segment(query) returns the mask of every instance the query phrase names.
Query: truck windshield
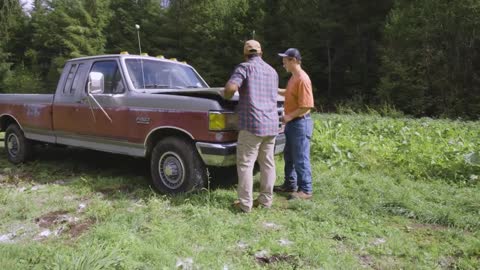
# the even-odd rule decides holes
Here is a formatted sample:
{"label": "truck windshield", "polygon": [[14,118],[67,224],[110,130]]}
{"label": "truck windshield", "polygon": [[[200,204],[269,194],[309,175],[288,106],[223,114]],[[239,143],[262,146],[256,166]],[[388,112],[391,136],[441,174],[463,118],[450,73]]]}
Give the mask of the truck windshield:
{"label": "truck windshield", "polygon": [[[136,89],[172,89],[195,88],[203,88],[208,87],[199,76],[191,67],[181,64],[145,59],[125,59],[128,72],[133,84]],[[143,73],[142,70],[142,65],[143,67]]]}

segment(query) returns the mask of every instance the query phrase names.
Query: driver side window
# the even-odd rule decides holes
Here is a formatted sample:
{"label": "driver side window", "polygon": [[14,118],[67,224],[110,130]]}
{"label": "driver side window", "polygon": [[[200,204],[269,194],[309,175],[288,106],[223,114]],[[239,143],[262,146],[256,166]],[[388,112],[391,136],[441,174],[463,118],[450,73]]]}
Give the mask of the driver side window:
{"label": "driver side window", "polygon": [[94,63],[92,67],[91,72],[98,72],[103,74],[104,78],[104,94],[119,94],[125,92],[125,88],[120,70],[116,61],[112,60],[107,61],[99,61]]}

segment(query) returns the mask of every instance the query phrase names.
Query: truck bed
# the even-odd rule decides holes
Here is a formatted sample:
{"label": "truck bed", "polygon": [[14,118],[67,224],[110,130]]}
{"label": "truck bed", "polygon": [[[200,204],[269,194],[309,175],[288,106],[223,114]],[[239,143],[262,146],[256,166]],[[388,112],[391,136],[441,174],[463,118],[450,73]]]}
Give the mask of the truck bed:
{"label": "truck bed", "polygon": [[8,115],[14,118],[21,126],[24,131],[27,138],[34,139],[38,139],[42,140],[43,135],[51,135],[53,131],[52,122],[52,106],[54,95],[52,94],[0,94],[0,117],[4,115]]}
{"label": "truck bed", "polygon": [[5,104],[3,103],[11,104],[15,104],[13,103],[20,104],[33,103],[37,104],[42,103],[51,105],[53,103],[53,99],[54,95],[52,94],[0,94],[0,104]]}

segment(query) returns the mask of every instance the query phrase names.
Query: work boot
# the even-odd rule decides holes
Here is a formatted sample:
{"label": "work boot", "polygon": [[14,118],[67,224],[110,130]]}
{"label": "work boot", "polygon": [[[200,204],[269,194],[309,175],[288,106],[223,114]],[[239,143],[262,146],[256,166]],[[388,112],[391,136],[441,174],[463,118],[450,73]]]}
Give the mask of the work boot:
{"label": "work boot", "polygon": [[283,185],[274,186],[273,191],[276,192],[284,192],[288,193],[292,192],[296,192],[297,190],[296,188],[292,188],[282,184]]}
{"label": "work boot", "polygon": [[312,198],[312,193],[306,193],[302,191],[297,191],[299,192],[295,192],[291,193],[288,199],[289,200],[301,199],[302,200],[308,200]]}
{"label": "work boot", "polygon": [[239,200],[235,200],[232,205],[232,207],[236,210],[240,212],[247,213],[249,213],[251,210],[250,209],[248,210],[243,209]]}
{"label": "work boot", "polygon": [[258,199],[258,198],[254,200],[253,203],[253,207],[269,208],[271,208],[271,206],[263,204],[260,203]]}

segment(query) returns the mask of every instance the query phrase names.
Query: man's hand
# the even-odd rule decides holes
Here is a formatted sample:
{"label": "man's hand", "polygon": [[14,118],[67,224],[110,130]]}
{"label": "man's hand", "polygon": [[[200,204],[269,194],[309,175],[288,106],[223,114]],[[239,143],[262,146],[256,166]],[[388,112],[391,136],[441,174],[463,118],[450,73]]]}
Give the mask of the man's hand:
{"label": "man's hand", "polygon": [[285,124],[300,116],[310,112],[310,108],[306,108],[302,107],[295,110],[296,111],[289,113],[291,114],[285,114],[282,119],[282,122]]}
{"label": "man's hand", "polygon": [[238,86],[235,84],[231,83],[227,83],[225,86],[223,93],[224,98],[227,99],[231,99],[234,95],[237,90],[238,92]]}
{"label": "man's hand", "polygon": [[285,96],[286,89],[278,88],[278,94],[281,96]]}
{"label": "man's hand", "polygon": [[293,117],[287,114],[282,117],[282,122],[285,124],[291,121],[292,119],[293,121]]}

